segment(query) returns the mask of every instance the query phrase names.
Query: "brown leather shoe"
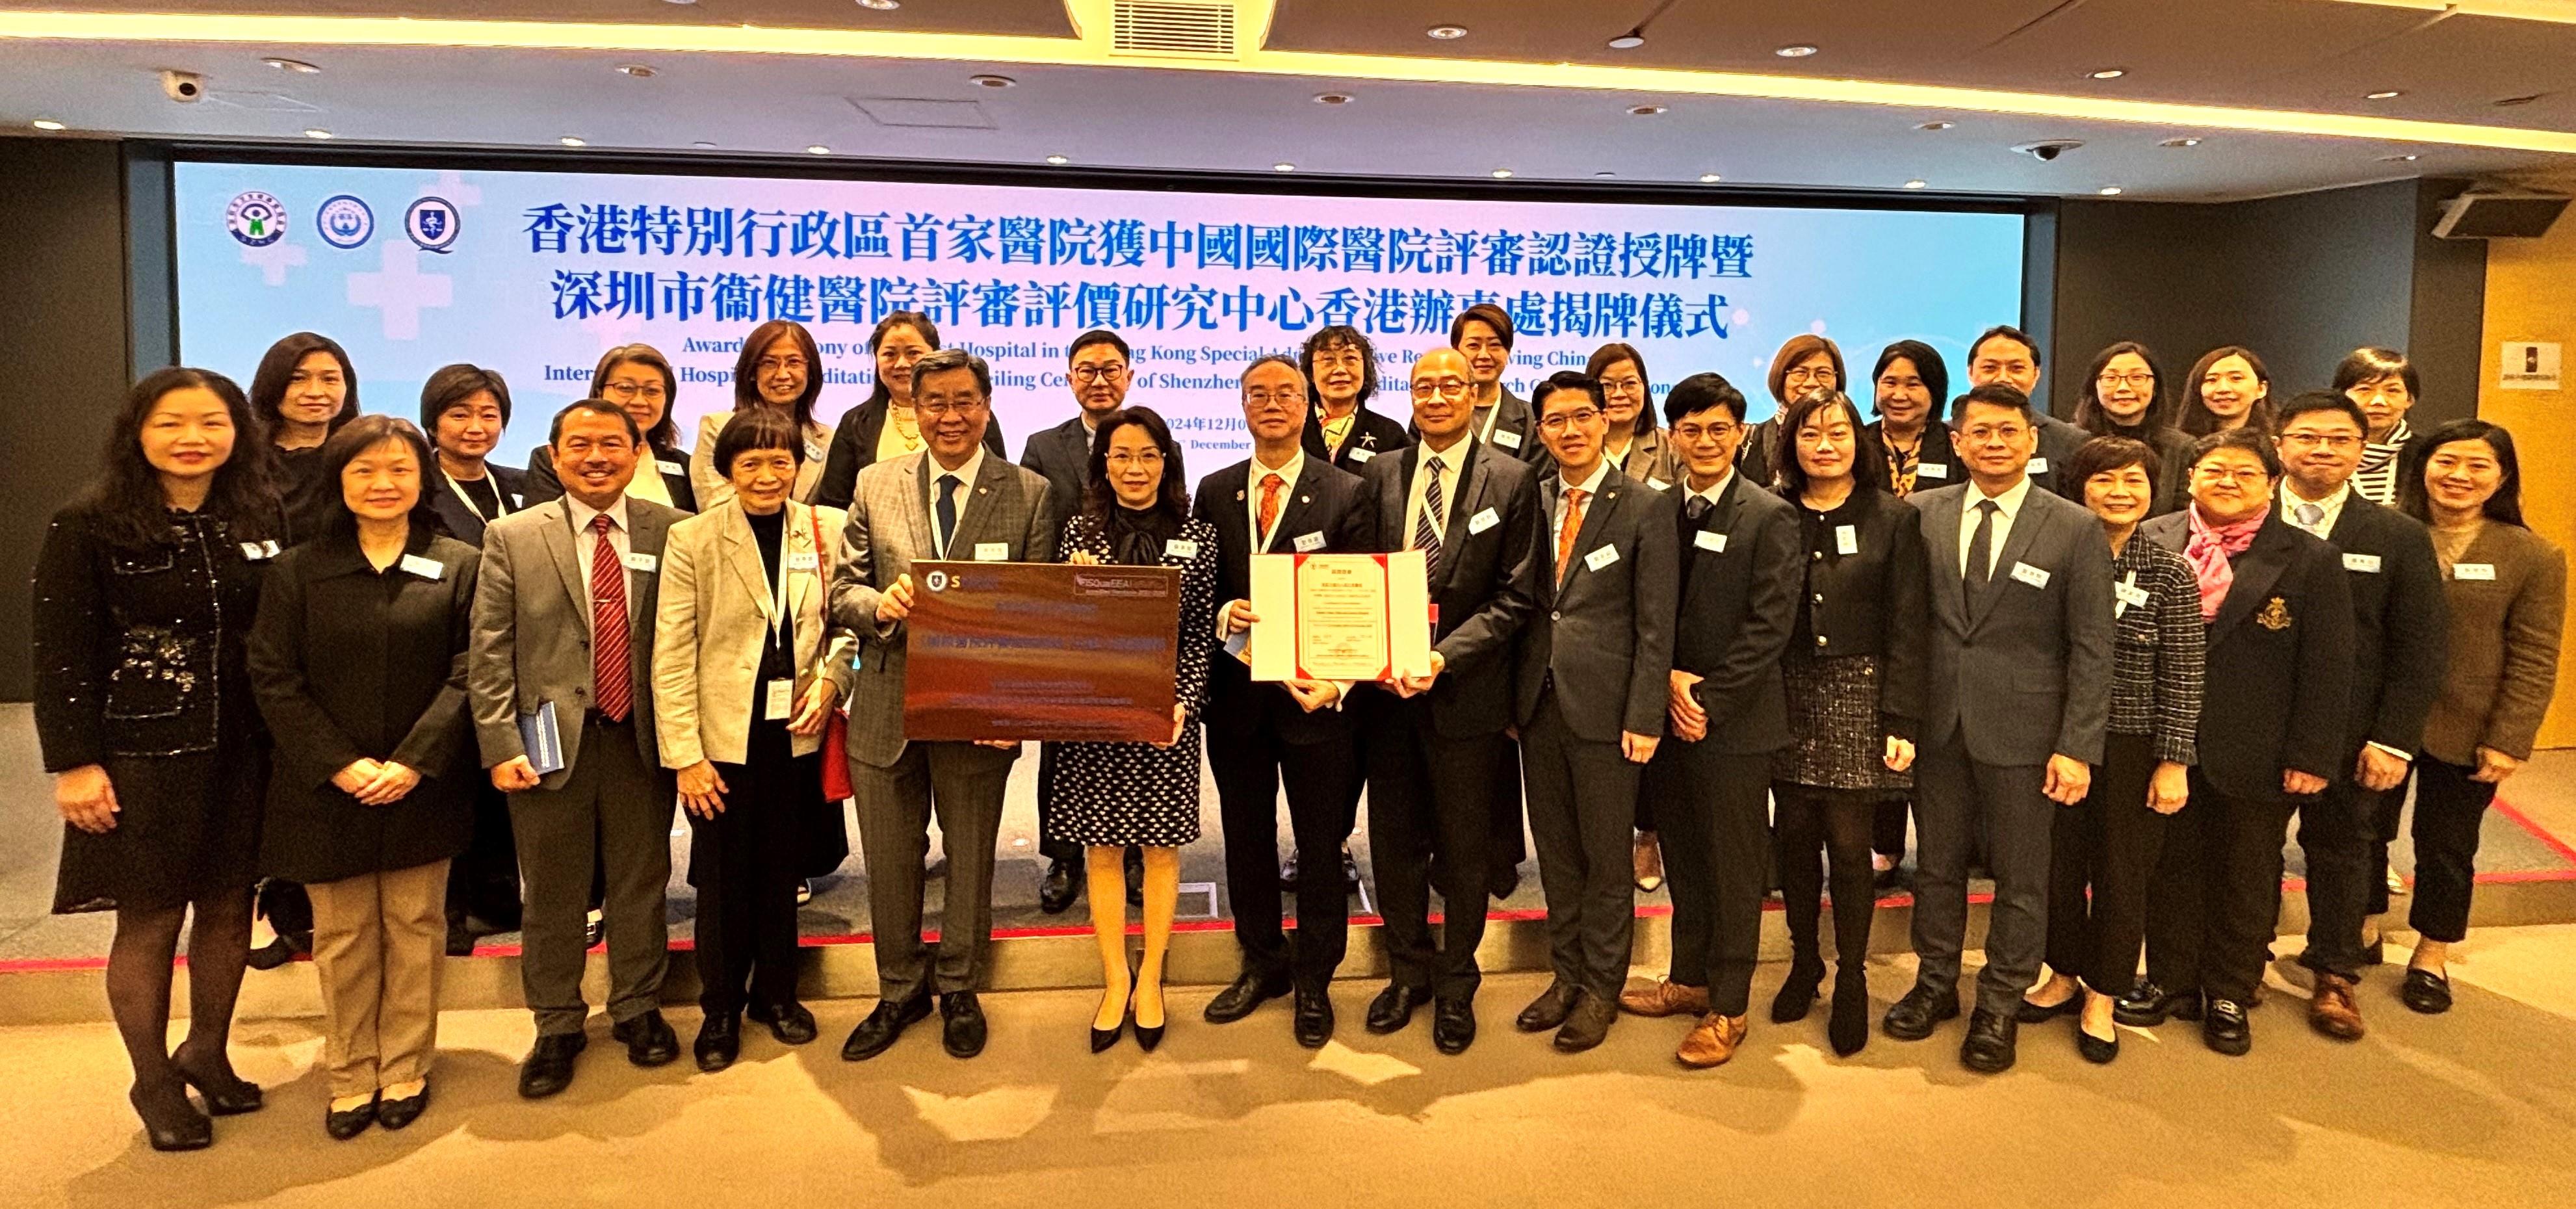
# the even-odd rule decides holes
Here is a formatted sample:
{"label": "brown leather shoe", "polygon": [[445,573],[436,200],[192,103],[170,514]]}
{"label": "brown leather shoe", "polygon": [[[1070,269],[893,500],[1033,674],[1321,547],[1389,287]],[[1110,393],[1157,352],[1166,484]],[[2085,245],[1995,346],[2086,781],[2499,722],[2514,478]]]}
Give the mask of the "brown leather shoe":
{"label": "brown leather shoe", "polygon": [[1658,833],[1650,831],[1641,831],[1634,834],[1632,856],[1634,884],[1639,891],[1650,893],[1662,887],[1665,881],[1664,868]]}
{"label": "brown leather shoe", "polygon": [[1749,1027],[1745,1015],[1723,1016],[1711,1013],[1704,1016],[1688,1035],[1675,1056],[1683,1065],[1700,1069],[1713,1068],[1729,1061],[1748,1035]]}
{"label": "brown leather shoe", "polygon": [[2316,975],[2316,986],[2308,1014],[2309,1022],[2316,1031],[2331,1038],[2348,1041],[2361,1039],[2366,1033],[2356,998],[2354,981],[2335,974],[2321,972]]}
{"label": "brown leather shoe", "polygon": [[1681,1014],[1705,1015],[1709,1009],[1708,990],[1703,987],[1688,987],[1660,977],[1649,982],[1634,984],[1623,990],[1619,998],[1619,1007],[1629,1013],[1645,1017],[1658,1018]]}

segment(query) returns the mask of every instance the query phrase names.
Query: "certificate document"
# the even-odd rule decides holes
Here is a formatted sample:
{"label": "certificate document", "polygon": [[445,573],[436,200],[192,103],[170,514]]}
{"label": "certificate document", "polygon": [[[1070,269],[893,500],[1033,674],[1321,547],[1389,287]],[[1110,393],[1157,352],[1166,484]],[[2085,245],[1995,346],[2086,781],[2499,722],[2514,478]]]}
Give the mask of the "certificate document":
{"label": "certificate document", "polygon": [[1252,679],[1259,681],[1298,679],[1374,681],[1430,674],[1431,633],[1426,562],[1419,550],[1386,554],[1268,554],[1251,558],[1251,605],[1262,620],[1253,626],[1248,650]]}

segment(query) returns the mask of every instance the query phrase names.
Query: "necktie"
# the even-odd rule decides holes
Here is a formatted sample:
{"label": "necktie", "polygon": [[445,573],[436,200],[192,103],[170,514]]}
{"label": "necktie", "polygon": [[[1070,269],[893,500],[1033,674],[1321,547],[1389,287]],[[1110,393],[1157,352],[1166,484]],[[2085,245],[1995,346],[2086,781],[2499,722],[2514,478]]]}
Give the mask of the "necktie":
{"label": "necktie", "polygon": [[2299,527],[2313,532],[2318,528],[2324,518],[2324,510],[2320,504],[2302,501],[2294,507],[2293,512]]}
{"label": "necktie", "polygon": [[1561,586],[1571,560],[1583,519],[1584,507],[1588,493],[1581,489],[1568,489],[1565,493],[1566,505],[1558,537],[1556,557],[1556,582]]}
{"label": "necktie", "polygon": [[945,558],[954,538],[958,519],[956,493],[962,482],[955,474],[943,474],[938,479],[939,495],[935,506],[937,519],[940,530],[938,544],[940,557]]}
{"label": "necktie", "polygon": [[1712,505],[1704,496],[1692,495],[1685,506],[1684,515],[1694,528],[1702,520]]}
{"label": "necktie", "polygon": [[632,707],[629,622],[625,568],[610,539],[612,520],[602,513],[591,522],[595,538],[590,578],[594,664],[594,700],[600,714],[611,721],[625,721]]}
{"label": "necktie", "polygon": [[1971,536],[1964,579],[1967,600],[1972,609],[1992,580],[1992,519],[2000,512],[1999,504],[1993,499],[1982,499],[1976,505],[1979,514]]}
{"label": "necktie", "polygon": [[1440,458],[1436,455],[1426,460],[1421,470],[1428,476],[1424,487],[1423,504],[1412,535],[1414,548],[1424,553],[1426,567],[1436,573],[1441,549],[1441,529],[1446,513],[1441,477],[1444,467]]}
{"label": "necktie", "polygon": [[1276,473],[1267,473],[1261,481],[1261,493],[1258,505],[1258,545],[1263,549],[1267,550],[1272,530],[1280,510],[1280,498],[1285,480]]}

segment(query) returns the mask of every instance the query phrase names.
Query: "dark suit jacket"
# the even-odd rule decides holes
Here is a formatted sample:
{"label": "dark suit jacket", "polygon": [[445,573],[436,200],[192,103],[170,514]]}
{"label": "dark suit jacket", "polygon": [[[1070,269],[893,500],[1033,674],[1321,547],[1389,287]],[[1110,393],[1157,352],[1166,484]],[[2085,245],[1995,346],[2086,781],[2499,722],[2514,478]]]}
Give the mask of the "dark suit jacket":
{"label": "dark suit jacket", "polygon": [[1688,484],[1675,485],[1665,496],[1674,505],[1681,584],[1670,669],[1703,676],[1693,693],[1709,717],[1705,744],[1723,754],[1742,755],[1773,751],[1791,743],[1780,660],[1794,626],[1805,561],[1800,545],[1800,520],[1793,506],[1739,474],[1731,475],[1718,500],[1695,526],[1681,516]]}
{"label": "dark suit jacket", "polygon": [[[1512,722],[1511,665],[1515,638],[1536,607],[1538,566],[1536,477],[1526,464],[1467,439],[1449,451],[1466,459],[1458,471],[1456,497],[1450,501],[1438,564],[1430,569],[1429,589],[1439,620],[1433,634],[1445,667],[1427,698],[1434,726],[1444,736],[1462,738],[1498,732]],[[1389,552],[1407,549],[1406,510],[1426,447],[1417,444],[1365,463],[1360,474],[1372,506],[1372,549]]]}
{"label": "dark suit jacket", "polygon": [[[890,412],[890,403],[873,398],[846,412],[837,423],[827,453],[825,466],[812,504],[848,510],[853,500],[858,471],[875,462],[877,448]],[[1008,458],[999,419],[989,417],[983,443],[994,457]],[[1067,517],[1079,508],[1079,494],[1069,503],[1059,498],[1055,507]]]}
{"label": "dark suit jacket", "polygon": [[[2451,764],[2475,766],[2477,746],[2487,746],[2519,759],[2529,756],[2554,692],[2565,610],[2566,560],[2559,548],[2525,528],[2490,521],[2472,541],[2444,583],[2449,619],[2448,667],[2439,696],[2424,728],[2423,752]],[[2482,565],[2491,568],[2492,579],[2464,579],[2458,575],[2458,565]]]}
{"label": "dark suit jacket", "polygon": [[[1598,497],[1587,502],[1570,563],[1560,581],[1555,568],[1554,516],[1562,487],[1552,470],[1541,482],[1537,514],[1539,605],[1520,642],[1516,718],[1525,727],[1535,718],[1543,690],[1550,680],[1569,729],[1584,741],[1617,742],[1624,731],[1653,737],[1664,734],[1679,587],[1675,501],[1610,468],[1601,482]],[[1615,551],[1616,559],[1596,568],[1588,561],[1602,550]]]}
{"label": "dark suit jacket", "polygon": [[[648,460],[638,466],[636,474],[654,473],[659,475],[672,500],[672,507],[683,513],[694,514],[697,510],[694,488],[688,468],[688,455],[683,451],[648,446],[643,455]],[[531,454],[530,466],[523,477],[525,506],[530,507],[562,498],[564,494],[547,448],[542,446]]]}
{"label": "dark suit jacket", "polygon": [[[432,505],[449,535],[472,546],[480,546],[487,518],[477,515],[473,506],[448,484],[445,475],[432,471],[423,487],[430,495]],[[527,472],[487,462],[487,474],[501,497],[502,516],[539,502],[527,499],[529,486]]]}
{"label": "dark suit jacket", "polygon": [[[2038,447],[2033,460],[2046,466],[2034,464],[2027,468],[2030,478],[2042,488],[2077,503],[2082,503],[2082,484],[2067,482],[2059,468],[2071,460],[2076,451],[2093,437],[2082,427],[2043,412],[2035,412],[2039,431]],[[1964,481],[1965,467],[1958,471]]]}
{"label": "dark suit jacket", "polygon": [[[1869,654],[1879,660],[1879,711],[1881,728],[1889,735],[1913,741],[1922,715],[1928,618],[1928,574],[1919,513],[1891,494],[1855,492],[1840,508],[1814,518],[1794,504],[1802,537],[1804,634],[1792,638],[1824,658]],[[1834,528],[1850,524],[1857,553],[1842,553]]]}
{"label": "dark suit jacket", "polygon": [[[1319,533],[1325,541],[1314,553],[1375,553],[1373,507],[1359,477],[1307,457],[1274,523],[1271,553],[1293,553],[1299,536]],[[1291,744],[1321,742],[1349,723],[1343,711],[1329,707],[1307,714],[1280,684],[1252,682],[1247,664],[1221,650],[1211,657],[1206,725],[1233,734],[1249,734],[1266,725]],[[1257,542],[1246,510],[1251,463],[1249,459],[1212,473],[1198,485],[1192,516],[1213,526],[1219,535],[1218,602],[1249,598],[1250,557]]]}
{"label": "dark suit jacket", "polygon": [[[1407,424],[1370,409],[1363,401],[1354,413],[1351,430],[1341,447],[1330,460],[1336,467],[1357,474],[1363,473],[1366,466],[1380,456],[1398,452],[1414,442]],[[1301,438],[1304,450],[1311,458],[1325,458],[1322,409],[1318,406],[1310,412]]]}
{"label": "dark suit jacket", "polygon": [[[1488,443],[1534,467],[1544,474],[1550,464],[1538,436],[1535,414],[1529,402],[1504,387],[1495,406],[1496,414]],[[1408,424],[1406,431],[1408,440],[1418,442],[1419,436]],[[1481,418],[1476,422],[1481,429]]]}
{"label": "dark suit jacket", "polygon": [[[2331,780],[2349,775],[2355,748],[2348,738],[2354,658],[2354,610],[2337,548],[2288,525],[2275,509],[2266,519],[2249,548],[2229,559],[2234,582],[2207,631],[2206,684],[2197,737],[2198,769],[2222,793],[2251,800],[2284,801],[2283,770],[2294,769]],[[2182,553],[2189,541],[2189,515],[2180,512],[2146,521],[2139,533],[2169,550]]]}
{"label": "dark suit jacket", "polygon": [[[1916,447],[1916,476],[1913,491],[1922,492],[1966,481],[1966,470],[1955,454],[1947,425],[1936,419],[1926,425]],[[1883,458],[1889,455],[1882,421],[1873,421],[1861,431],[1878,447]]]}
{"label": "dark suit jacket", "polygon": [[[1978,763],[2002,766],[2042,766],[2053,753],[2101,764],[2113,667],[2114,621],[2108,544],[2100,523],[2088,510],[2038,488],[2034,483],[1996,556],[1991,585],[1973,616],[1967,607],[1960,557],[1965,507],[1974,484],[1964,483],[1906,497],[1921,512],[1931,612],[1923,738],[1930,743],[1959,740]],[[2045,580],[2034,584],[2014,573],[2025,564]]]}
{"label": "dark suit jacket", "polygon": [[[1066,519],[1081,512],[1089,484],[1089,461],[1092,435],[1078,415],[1058,425],[1030,435],[1018,464],[1047,478],[1052,498]],[[1164,473],[1187,482],[1185,460],[1176,460]]]}
{"label": "dark suit jacket", "polygon": [[[2441,576],[2426,527],[2399,511],[2371,503],[2356,491],[2349,494],[2329,538],[2339,552],[2354,606],[2351,708],[2347,757],[2371,741],[2412,755],[2421,745],[2425,721],[2440,687],[2447,659],[2448,621]],[[2337,779],[2351,776],[2351,758]]]}

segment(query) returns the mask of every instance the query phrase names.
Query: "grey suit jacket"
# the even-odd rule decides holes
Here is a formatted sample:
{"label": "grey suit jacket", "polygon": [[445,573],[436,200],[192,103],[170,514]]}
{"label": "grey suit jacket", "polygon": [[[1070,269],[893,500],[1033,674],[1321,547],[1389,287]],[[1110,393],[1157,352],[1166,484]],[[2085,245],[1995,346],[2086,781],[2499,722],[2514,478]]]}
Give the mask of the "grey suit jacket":
{"label": "grey suit jacket", "polygon": [[1555,569],[1554,519],[1562,485],[1552,472],[1542,481],[1536,511],[1538,601],[1534,617],[1522,631],[1516,688],[1518,722],[1525,727],[1535,717],[1544,685],[1551,678],[1569,729],[1586,741],[1617,742],[1622,731],[1651,736],[1664,734],[1679,593],[1677,505],[1671,498],[1613,470],[1604,477],[1597,498],[1587,503],[1570,562],[1560,582]]}
{"label": "grey suit jacket", "polygon": [[[765,701],[759,671],[778,598],[770,589],[765,560],[743,508],[732,501],[677,523],[669,532],[663,561],[654,664],[656,729],[665,767],[684,769],[703,759],[736,765],[746,762],[751,725]],[[826,596],[834,552],[845,523],[841,509],[807,507],[790,500],[783,530],[787,556],[782,570],[795,659],[794,699],[800,703],[817,677],[829,678],[847,695],[855,638],[829,621]],[[800,757],[820,750],[824,738],[792,735],[791,752]]]}
{"label": "grey suit jacket", "polygon": [[2099,765],[2103,758],[2113,664],[2114,620],[2109,548],[2100,521],[2084,508],[2032,485],[1996,557],[1992,583],[1973,616],[1967,606],[1960,561],[1964,508],[1972,485],[1964,483],[1908,496],[1922,514],[1931,604],[1924,742],[1945,742],[1958,730],[1970,756],[1982,764],[2009,766],[2041,765],[2054,753]]}
{"label": "grey suit jacket", "polygon": [[[930,498],[931,456],[927,451],[869,465],[859,472],[832,579],[830,598],[833,622],[859,635],[861,646],[850,692],[848,746],[851,756],[876,767],[890,767],[904,752],[903,713],[908,632],[902,622],[879,624],[876,612],[881,595],[920,561],[936,561]],[[1063,517],[1044,476],[986,452],[949,550],[953,559],[972,560],[977,544],[1003,542],[1006,562],[1054,562]]]}
{"label": "grey suit jacket", "polygon": [[[485,529],[481,576],[475,601],[467,686],[483,766],[489,768],[526,754],[517,719],[554,702],[565,768],[542,777],[542,788],[558,789],[577,765],[588,710],[594,706],[589,592],[580,570],[568,503],[560,498],[493,521]],[[632,713],[637,746],[647,769],[659,766],[653,716],[652,666],[660,574],[655,571],[627,570]],[[687,515],[663,505],[628,499],[629,552],[661,559],[669,528]]]}

